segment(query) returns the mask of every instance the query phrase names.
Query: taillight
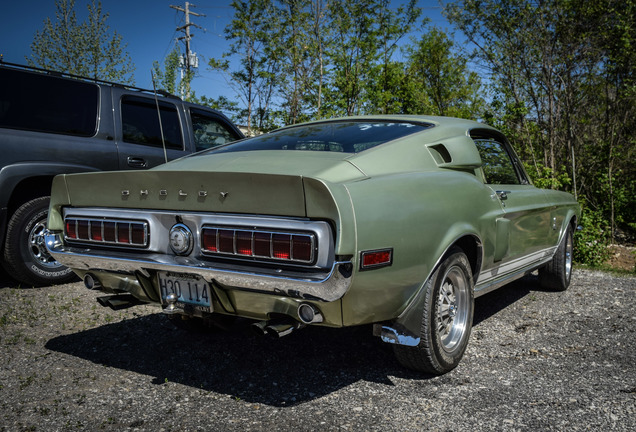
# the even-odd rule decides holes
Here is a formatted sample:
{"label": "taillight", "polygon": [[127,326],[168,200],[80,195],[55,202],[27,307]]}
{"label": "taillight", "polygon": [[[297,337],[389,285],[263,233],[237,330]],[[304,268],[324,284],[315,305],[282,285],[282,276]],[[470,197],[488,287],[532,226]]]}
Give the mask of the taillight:
{"label": "taillight", "polygon": [[232,255],[242,257],[251,257],[271,259],[281,261],[308,263],[314,262],[316,243],[314,234],[273,232],[239,229],[234,229],[215,227],[203,227],[201,237],[202,251],[207,254]]}
{"label": "taillight", "polygon": [[148,226],[147,222],[133,221],[107,221],[99,219],[77,218],[67,218],[65,221],[65,233],[66,239],[99,244],[108,244],[138,246],[147,247],[149,235]]}

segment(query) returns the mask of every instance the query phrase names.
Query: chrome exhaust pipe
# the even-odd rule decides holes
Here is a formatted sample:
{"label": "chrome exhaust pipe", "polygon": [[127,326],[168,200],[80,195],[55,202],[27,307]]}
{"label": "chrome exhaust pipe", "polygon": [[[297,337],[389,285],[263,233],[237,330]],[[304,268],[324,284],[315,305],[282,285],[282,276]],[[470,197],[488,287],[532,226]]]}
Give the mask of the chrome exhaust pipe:
{"label": "chrome exhaust pipe", "polygon": [[267,334],[267,333],[265,329],[267,327],[268,323],[267,321],[261,321],[255,323],[251,325],[252,330],[260,336],[263,336]]}
{"label": "chrome exhaust pipe", "polygon": [[298,306],[297,313],[298,317],[302,323],[306,324],[315,323],[319,323],[323,322],[324,318],[320,311],[314,306],[307,303],[302,303]]}
{"label": "chrome exhaust pipe", "polygon": [[270,321],[262,321],[252,324],[251,327],[258,335],[267,335],[275,338],[279,338],[288,335],[297,329],[299,329],[305,326],[305,324],[297,321],[291,317],[289,318],[274,319]]}
{"label": "chrome exhaust pipe", "polygon": [[109,307],[114,310],[120,310],[139,305],[144,303],[136,298],[130,294],[118,294],[116,295],[111,295],[99,297],[97,298],[97,302],[102,306]]}
{"label": "chrome exhaust pipe", "polygon": [[269,336],[276,338],[280,338],[286,336],[290,334],[295,330],[304,327],[304,324],[295,321],[293,322],[282,323],[269,325],[265,327],[265,330]]}
{"label": "chrome exhaust pipe", "polygon": [[103,287],[100,281],[94,275],[90,273],[86,273],[84,276],[83,281],[86,288],[90,290],[99,290]]}

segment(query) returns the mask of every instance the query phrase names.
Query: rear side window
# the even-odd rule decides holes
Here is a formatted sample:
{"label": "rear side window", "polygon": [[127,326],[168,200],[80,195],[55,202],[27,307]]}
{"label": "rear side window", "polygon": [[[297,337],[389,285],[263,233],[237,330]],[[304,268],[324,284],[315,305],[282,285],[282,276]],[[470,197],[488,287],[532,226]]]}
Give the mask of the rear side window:
{"label": "rear side window", "polygon": [[203,110],[192,108],[190,111],[196,149],[198,151],[216,147],[237,140],[239,137],[218,117]]}
{"label": "rear side window", "polygon": [[0,127],[7,128],[87,137],[95,135],[97,127],[97,120],[99,96],[99,89],[97,85],[89,83],[64,79],[42,74],[9,69],[0,68]]}
{"label": "rear side window", "polygon": [[476,139],[475,143],[478,149],[483,164],[482,167],[488,184],[520,184],[519,178],[516,172],[510,156],[506,150],[503,144],[493,140],[487,139]]}
{"label": "rear side window", "polygon": [[160,123],[157,105],[154,99],[131,96],[123,96],[121,102],[122,135],[125,142],[151,146],[162,147],[164,142],[167,148],[183,150],[183,135],[176,105],[163,101],[159,101],[159,110],[161,117]]}

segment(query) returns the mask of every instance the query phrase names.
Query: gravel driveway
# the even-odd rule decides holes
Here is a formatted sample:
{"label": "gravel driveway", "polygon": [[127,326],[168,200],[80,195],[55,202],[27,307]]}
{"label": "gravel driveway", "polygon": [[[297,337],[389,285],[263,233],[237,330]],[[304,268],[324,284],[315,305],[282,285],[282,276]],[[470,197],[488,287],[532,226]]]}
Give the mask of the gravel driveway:
{"label": "gravel driveway", "polygon": [[225,333],[189,334],[173,327],[156,308],[145,306],[119,311],[102,308],[94,300],[99,294],[86,290],[81,283],[37,289],[14,289],[5,276],[0,278],[0,431],[74,430],[223,431],[312,431],[316,430],[389,431],[555,430],[636,431],[636,279],[589,271],[576,271],[571,288],[562,294],[539,290],[535,277],[529,277],[476,300],[474,329],[466,355],[458,368],[443,377],[424,376],[401,368],[393,358],[392,347],[371,336],[371,327],[343,329],[307,328],[279,340],[260,337],[242,328]]}

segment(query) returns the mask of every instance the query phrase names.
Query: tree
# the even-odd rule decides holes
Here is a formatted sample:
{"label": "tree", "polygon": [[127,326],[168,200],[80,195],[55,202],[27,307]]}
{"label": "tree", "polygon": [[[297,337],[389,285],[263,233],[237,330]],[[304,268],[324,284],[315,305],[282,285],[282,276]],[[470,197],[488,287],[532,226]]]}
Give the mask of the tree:
{"label": "tree", "polygon": [[[225,30],[226,39],[232,41],[229,51],[223,55],[224,59],[210,59],[208,63],[211,69],[225,74],[229,84],[235,91],[245,106],[244,120],[246,121],[249,135],[254,125],[258,128],[265,128],[269,120],[270,106],[277,83],[280,64],[276,52],[271,50],[268,40],[272,35],[275,20],[271,0],[254,0],[238,1],[234,0],[231,5],[235,10],[234,18]],[[239,68],[232,70],[228,59],[234,56],[239,56]],[[255,115],[257,121],[252,120]]]}
{"label": "tree", "polygon": [[181,56],[179,48],[176,43],[171,52],[166,57],[164,61],[164,70],[162,71],[157,61],[153,62],[153,79],[155,79],[155,85],[161,89],[171,94],[180,94],[184,100],[195,103],[199,102],[194,91],[191,90],[191,84],[195,74],[193,70],[185,72],[180,78],[179,70],[181,69]]}
{"label": "tree", "polygon": [[411,95],[409,102],[405,104],[405,110],[410,113],[414,113],[457,117],[473,119],[480,118],[485,104],[481,96],[481,80],[477,74],[468,70],[467,59],[455,51],[453,41],[443,32],[436,27],[421,36],[414,46],[407,47],[406,51],[408,56],[406,76],[412,81],[409,91]]}
{"label": "tree", "polygon": [[635,176],[633,160],[636,141],[633,132],[636,128],[636,91],[634,74],[636,53],[636,1],[600,0],[596,2],[581,2],[573,0],[462,0],[448,5],[446,12],[449,20],[459,28],[476,48],[473,55],[488,71],[496,94],[489,119],[501,119],[503,127],[517,144],[524,162],[530,167],[530,174],[538,185],[572,190],[581,197],[590,211],[602,213],[613,230],[616,223],[634,223]]}
{"label": "tree", "polygon": [[129,84],[134,84],[134,67],[129,55],[125,50],[126,46],[117,32],[110,33],[106,21],[109,15],[103,13],[101,3],[93,1],[87,5],[88,11],[87,21],[78,24],[76,16],[74,0],[56,0],[56,12],[55,22],[48,18],[44,21],[44,27],[41,31],[37,31],[31,45],[32,57],[26,61],[33,66],[92,78],[119,82]]}

